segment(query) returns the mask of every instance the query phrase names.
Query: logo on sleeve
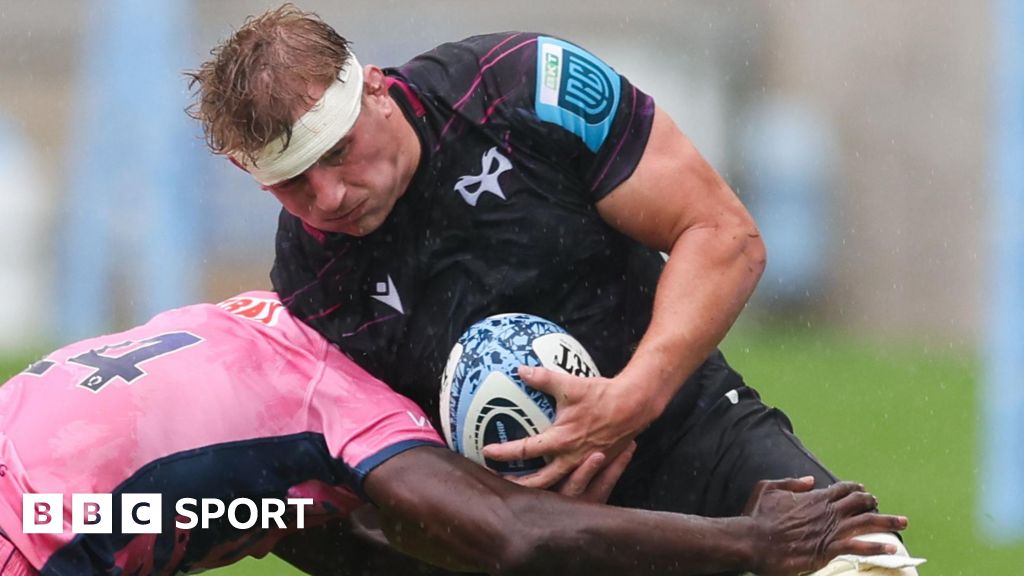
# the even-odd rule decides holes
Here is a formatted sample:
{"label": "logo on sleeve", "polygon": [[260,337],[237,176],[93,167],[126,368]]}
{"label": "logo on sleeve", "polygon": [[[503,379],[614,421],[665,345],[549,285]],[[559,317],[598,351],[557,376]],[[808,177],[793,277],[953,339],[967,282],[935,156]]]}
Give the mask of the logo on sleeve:
{"label": "logo on sleeve", "polygon": [[480,196],[484,193],[490,193],[504,200],[506,199],[500,187],[499,176],[512,168],[511,162],[498,151],[497,147],[492,147],[481,157],[481,173],[477,175],[468,175],[460,177],[454,188],[470,206],[476,206]]}
{"label": "logo on sleeve", "polygon": [[285,307],[279,301],[274,299],[245,296],[237,296],[226,300],[217,304],[218,307],[232,314],[270,326],[276,326]]}
{"label": "logo on sleeve", "polygon": [[591,151],[596,152],[607,138],[619,103],[621,78],[609,66],[588,52],[574,45],[548,37],[538,37],[537,76],[535,100],[535,111],[541,120],[558,125],[581,138]]}
{"label": "logo on sleeve", "polygon": [[423,428],[427,426],[427,421],[425,416],[419,416],[415,414],[412,411],[408,410],[406,412],[410,419],[412,420],[413,424],[420,428]]}
{"label": "logo on sleeve", "polygon": [[564,51],[565,71],[560,89],[558,105],[582,118],[589,124],[596,124],[602,122],[611,114],[614,95],[611,79],[599,66],[597,61],[570,51]]}

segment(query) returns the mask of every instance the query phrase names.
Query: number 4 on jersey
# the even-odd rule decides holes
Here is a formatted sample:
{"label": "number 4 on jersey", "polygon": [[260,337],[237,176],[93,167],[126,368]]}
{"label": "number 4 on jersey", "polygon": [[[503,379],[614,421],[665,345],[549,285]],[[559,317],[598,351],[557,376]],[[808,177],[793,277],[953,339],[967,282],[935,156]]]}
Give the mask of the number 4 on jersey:
{"label": "number 4 on jersey", "polygon": [[[167,355],[203,341],[199,336],[186,332],[173,332],[159,335],[145,340],[131,341],[95,349],[68,359],[67,361],[97,369],[77,385],[97,393],[114,378],[118,377],[130,384],[147,373],[138,366],[159,357]],[[129,350],[117,356],[106,355],[108,352],[125,350]]]}

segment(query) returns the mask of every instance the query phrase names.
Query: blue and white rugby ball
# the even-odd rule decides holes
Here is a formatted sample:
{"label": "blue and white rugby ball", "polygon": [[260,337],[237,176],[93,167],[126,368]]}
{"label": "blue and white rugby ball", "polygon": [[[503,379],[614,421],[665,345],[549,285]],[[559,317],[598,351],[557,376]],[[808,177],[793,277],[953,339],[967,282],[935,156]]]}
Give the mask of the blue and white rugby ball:
{"label": "blue and white rugby ball", "polygon": [[491,316],[474,324],[465,332],[452,349],[444,372],[440,396],[440,414],[443,433],[448,444],[453,450],[502,474],[518,475],[531,473],[541,468],[545,462],[541,458],[525,461],[501,462],[485,459],[481,452],[486,444],[516,440],[537,434],[548,428],[555,418],[555,400],[546,394],[526,386],[517,374],[519,365],[537,366],[581,376],[599,376],[596,365],[581,344],[558,325],[539,317],[527,314],[515,313]]}

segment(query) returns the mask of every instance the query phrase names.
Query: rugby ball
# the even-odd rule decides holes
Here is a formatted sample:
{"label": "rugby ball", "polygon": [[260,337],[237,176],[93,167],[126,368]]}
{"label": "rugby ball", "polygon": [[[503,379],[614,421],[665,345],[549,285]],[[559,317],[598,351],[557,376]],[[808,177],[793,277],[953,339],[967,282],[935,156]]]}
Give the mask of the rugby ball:
{"label": "rugby ball", "polygon": [[513,441],[540,433],[549,427],[555,418],[556,405],[553,398],[524,384],[517,372],[519,365],[538,366],[580,376],[599,376],[596,365],[580,343],[554,322],[529,314],[513,313],[488,317],[472,325],[460,338],[451,351],[443,374],[440,398],[440,415],[443,433],[450,448],[467,457],[502,474],[521,475],[539,470],[545,463],[541,458],[524,461],[501,462],[485,459],[482,454],[483,447],[492,443]]}

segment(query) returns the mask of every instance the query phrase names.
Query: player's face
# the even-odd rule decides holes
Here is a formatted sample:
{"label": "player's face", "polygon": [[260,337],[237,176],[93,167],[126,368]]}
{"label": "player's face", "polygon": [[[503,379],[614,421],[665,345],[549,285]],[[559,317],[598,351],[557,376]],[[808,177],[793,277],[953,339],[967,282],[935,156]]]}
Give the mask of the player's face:
{"label": "player's face", "polygon": [[407,165],[401,153],[402,148],[394,126],[379,99],[364,97],[362,109],[353,128],[312,166],[300,175],[268,188],[289,212],[315,228],[325,231],[360,236],[369,234],[381,226],[408,184]]}

